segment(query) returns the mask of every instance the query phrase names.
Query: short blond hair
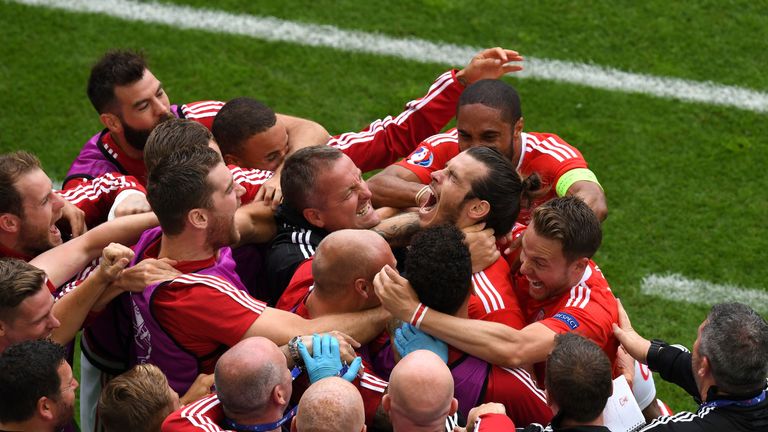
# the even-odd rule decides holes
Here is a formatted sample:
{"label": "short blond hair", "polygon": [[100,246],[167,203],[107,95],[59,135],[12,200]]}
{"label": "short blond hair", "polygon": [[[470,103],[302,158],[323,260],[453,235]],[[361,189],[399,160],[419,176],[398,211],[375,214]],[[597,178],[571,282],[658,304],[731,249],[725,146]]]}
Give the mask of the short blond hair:
{"label": "short blond hair", "polygon": [[136,366],[127,372],[111,380],[102,390],[98,403],[97,413],[107,432],[160,432],[162,423],[173,410],[174,406],[167,379],[161,370],[153,364],[143,364]]}

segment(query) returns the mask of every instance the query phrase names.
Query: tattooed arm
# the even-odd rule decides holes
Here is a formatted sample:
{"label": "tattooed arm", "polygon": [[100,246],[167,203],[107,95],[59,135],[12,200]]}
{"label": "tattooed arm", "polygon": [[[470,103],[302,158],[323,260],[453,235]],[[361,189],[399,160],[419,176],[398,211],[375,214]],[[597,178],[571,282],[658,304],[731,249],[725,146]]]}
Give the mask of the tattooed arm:
{"label": "tattooed arm", "polygon": [[403,247],[408,245],[412,236],[421,228],[418,213],[414,212],[405,212],[382,221],[370,230],[380,235],[389,243],[391,247]]}

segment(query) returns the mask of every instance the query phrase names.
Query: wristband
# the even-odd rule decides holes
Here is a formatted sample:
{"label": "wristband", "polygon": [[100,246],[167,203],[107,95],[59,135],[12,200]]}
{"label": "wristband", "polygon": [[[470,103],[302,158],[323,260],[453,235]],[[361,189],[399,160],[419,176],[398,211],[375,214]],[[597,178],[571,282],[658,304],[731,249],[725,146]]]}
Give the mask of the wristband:
{"label": "wristband", "polygon": [[422,197],[428,192],[430,188],[427,184],[425,186],[421,188],[419,192],[416,194],[415,199],[416,205],[418,206],[422,205],[420,203]]}
{"label": "wristband", "polygon": [[288,349],[291,357],[296,367],[301,368],[305,365],[298,349],[298,342],[301,338],[301,336],[296,336],[288,342]]}
{"label": "wristband", "polygon": [[420,328],[421,323],[429,308],[421,303],[419,303],[414,312],[410,320],[410,324],[417,328]]}
{"label": "wristband", "polygon": [[596,184],[602,188],[595,174],[591,170],[584,168],[577,168],[568,171],[562,175],[556,184],[556,190],[557,196],[561,197],[565,196],[569,188],[577,181],[588,181]]}

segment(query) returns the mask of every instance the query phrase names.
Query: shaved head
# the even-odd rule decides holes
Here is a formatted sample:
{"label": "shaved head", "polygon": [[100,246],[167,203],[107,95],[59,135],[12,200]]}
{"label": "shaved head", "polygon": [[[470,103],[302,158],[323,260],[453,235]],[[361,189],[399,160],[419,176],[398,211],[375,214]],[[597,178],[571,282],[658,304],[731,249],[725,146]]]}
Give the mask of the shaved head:
{"label": "shaved head", "polygon": [[379,235],[369,230],[359,230],[347,229],[333,232],[323,239],[318,247],[312,263],[312,271],[315,282],[315,294],[325,300],[334,300],[349,296],[349,289],[354,286],[356,280],[361,279],[372,283],[373,278],[385,264],[394,265],[395,259],[387,242]]}
{"label": "shaved head", "polygon": [[390,400],[385,403],[385,408],[389,413],[392,423],[396,430],[412,430],[444,425],[445,418],[456,410],[457,402],[454,396],[454,383],[450,370],[438,356],[430,351],[420,350],[413,352],[405,357],[395,366],[390,377],[389,393],[384,397]]}
{"label": "shaved head", "polygon": [[363,400],[358,390],[350,383],[340,377],[329,377],[312,384],[302,397],[299,403],[298,411],[295,421],[294,430],[300,432],[358,432],[364,429],[365,417]]}
{"label": "shaved head", "polygon": [[290,399],[291,383],[291,377],[284,355],[274,342],[262,337],[251,337],[243,340],[224,353],[218,361],[215,368],[215,383],[218,393],[218,397],[227,414],[242,417],[251,417],[260,415],[269,408],[274,399],[273,395],[275,388],[279,386],[288,392],[286,399]]}

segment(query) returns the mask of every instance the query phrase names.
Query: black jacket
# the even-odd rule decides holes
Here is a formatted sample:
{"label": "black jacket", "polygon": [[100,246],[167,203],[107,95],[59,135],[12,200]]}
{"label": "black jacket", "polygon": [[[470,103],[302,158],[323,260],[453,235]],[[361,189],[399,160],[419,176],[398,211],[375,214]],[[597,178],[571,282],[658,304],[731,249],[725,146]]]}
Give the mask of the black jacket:
{"label": "black jacket", "polygon": [[[768,432],[768,399],[749,407],[743,407],[732,405],[718,407],[702,405],[696,413],[682,412],[673,416],[661,417],[648,424],[642,431],[660,432],[664,431],[685,432],[718,432],[761,431]],[[676,384],[693,396],[697,403],[701,404],[698,389],[694,380],[690,353],[677,347],[664,344],[659,351],[650,350],[648,354],[648,365],[650,369],[659,373],[663,379]],[[762,390],[758,390],[749,394],[724,396],[717,395],[717,389],[714,387],[709,390],[707,398],[708,402],[728,399],[739,400],[747,400],[758,396]]]}
{"label": "black jacket", "polygon": [[267,279],[267,298],[263,299],[272,307],[285,290],[297,268],[304,261],[312,257],[320,241],[328,235],[327,231],[309,224],[306,219],[295,211],[281,204],[275,216],[277,227],[277,235],[273,240],[267,256],[265,267]]}

